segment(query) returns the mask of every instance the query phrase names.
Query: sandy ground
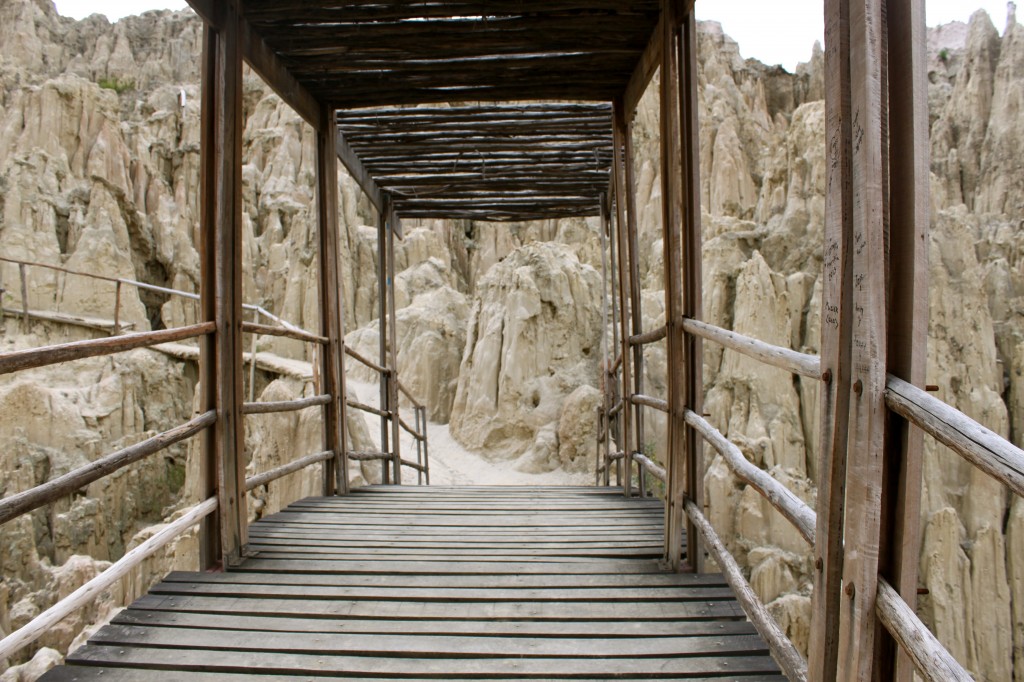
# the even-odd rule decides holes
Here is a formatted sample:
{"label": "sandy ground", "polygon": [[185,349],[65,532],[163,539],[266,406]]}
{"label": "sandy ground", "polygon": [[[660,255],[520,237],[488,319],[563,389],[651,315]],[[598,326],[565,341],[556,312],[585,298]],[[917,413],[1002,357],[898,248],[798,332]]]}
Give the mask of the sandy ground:
{"label": "sandy ground", "polygon": [[[593,472],[569,473],[559,470],[543,473],[529,473],[516,470],[515,460],[490,460],[480,453],[469,450],[458,444],[451,435],[447,424],[427,423],[431,484],[445,485],[594,485]],[[348,379],[347,385],[363,403],[379,407],[379,389],[377,385],[358,382]],[[416,461],[416,444],[414,439],[403,431],[401,450],[403,459]],[[380,418],[371,414],[365,414],[368,431],[379,448]],[[416,482],[416,472],[406,467],[403,472],[403,482]],[[402,417],[409,423],[413,423],[411,411]]]}

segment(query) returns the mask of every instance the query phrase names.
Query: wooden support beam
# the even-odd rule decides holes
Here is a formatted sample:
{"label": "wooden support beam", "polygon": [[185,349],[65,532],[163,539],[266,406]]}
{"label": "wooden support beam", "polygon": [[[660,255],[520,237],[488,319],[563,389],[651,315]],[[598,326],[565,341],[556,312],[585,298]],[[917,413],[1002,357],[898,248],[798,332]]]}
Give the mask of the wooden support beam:
{"label": "wooden support beam", "polygon": [[629,326],[630,316],[626,314],[630,309],[633,283],[630,276],[629,264],[628,225],[626,215],[627,193],[624,154],[626,145],[625,138],[629,133],[622,101],[616,101],[613,117],[613,144],[614,154],[612,179],[616,210],[615,235],[618,246],[617,272],[619,309],[620,339],[620,346],[617,350],[622,367],[621,399],[618,404],[622,407],[620,445],[625,453],[624,468],[627,473],[623,491],[626,497],[632,496],[633,411],[625,402],[632,393],[632,367],[629,342],[630,332]]}
{"label": "wooden support beam", "polygon": [[201,136],[201,319],[216,322],[216,334],[203,340],[200,347],[201,411],[216,410],[219,420],[205,432],[202,441],[204,464],[204,492],[217,494],[218,504],[216,523],[204,522],[201,562],[205,568],[220,563],[226,568],[241,562],[247,543],[247,520],[245,486],[244,424],[242,418],[243,390],[241,176],[243,112],[242,101],[242,51],[238,16],[228,4],[218,5],[216,28],[207,25],[204,34],[203,80]]}
{"label": "wooden support beam", "polygon": [[822,682],[836,680],[839,630],[839,608],[842,586],[844,510],[851,367],[852,281],[852,124],[850,86],[850,0],[825,0],[825,90],[827,159],[825,232],[824,237],[821,340],[820,349],[823,381],[820,398],[819,460],[814,583],[812,594],[812,620],[808,667],[810,679]]}
{"label": "wooden support beam", "polygon": [[[636,198],[635,168],[632,132],[632,124],[627,117],[624,138],[625,193],[626,209],[626,240],[629,289],[628,287],[631,333],[635,336],[642,333],[643,325],[639,268],[638,210]],[[644,390],[644,363],[643,348],[638,345],[632,345],[632,358],[633,392],[642,394]],[[635,437],[634,452],[644,452],[646,443],[643,412],[641,406],[633,406],[633,421]],[[645,493],[645,474],[642,470],[640,477],[641,494]],[[627,385],[622,397],[626,398],[631,392]],[[628,450],[631,444],[625,443],[622,448]]]}
{"label": "wooden support beam", "polygon": [[[926,382],[929,301],[928,294],[928,264],[930,205],[930,162],[927,65],[927,32],[924,0],[888,0],[886,4],[886,43],[888,126],[888,155],[890,218],[888,222],[887,324],[887,373],[923,389]],[[879,572],[913,612],[916,607],[921,539],[921,515],[923,431],[899,415],[890,413],[887,426],[883,471]],[[874,651],[875,678],[912,682],[915,667],[912,659],[885,630]]]}
{"label": "wooden support beam", "polygon": [[[384,206],[378,212],[377,249],[378,322],[378,359],[380,367],[387,368],[389,364],[387,348],[388,316],[387,253],[386,223],[388,216],[388,201],[384,201]],[[391,412],[389,383],[392,379],[392,367],[391,371],[381,372],[379,382],[379,404],[382,411],[380,422],[380,449],[384,452],[390,452],[388,421],[388,416]],[[391,480],[388,460],[382,460],[381,482],[388,485]]]}
{"label": "wooden support beam", "polygon": [[[367,170],[360,158],[352,148],[344,135],[338,132],[336,138],[336,154],[352,177],[360,187],[373,205],[379,211],[384,211],[384,199],[378,184]],[[335,124],[332,115],[331,120],[331,127],[338,128]]]}
{"label": "wooden support beam", "polygon": [[326,125],[333,125],[333,117],[329,120],[323,118],[323,111],[317,99],[296,79],[278,56],[243,16],[238,16],[238,2],[219,2],[215,0],[188,0],[189,5],[212,28],[220,30],[231,22],[237,27],[242,57],[259,76],[292,108],[317,131],[323,131]]}
{"label": "wooden support beam", "polygon": [[844,531],[843,595],[840,599],[837,680],[863,682],[872,680],[879,625],[875,613],[880,547],[884,447],[888,415],[884,400],[887,362],[886,272],[886,237],[885,154],[888,147],[884,123],[883,69],[885,60],[885,42],[882,5],[885,0],[850,0],[850,92],[853,127],[851,179],[853,195],[851,259],[853,283],[852,304],[851,386],[846,488],[846,509]]}
{"label": "wooden support beam", "polygon": [[[682,569],[683,541],[685,515],[683,502],[687,486],[687,463],[685,411],[686,407],[685,387],[686,381],[683,339],[679,327],[683,316],[682,248],[683,200],[680,105],[680,29],[672,2],[666,1],[663,5],[662,20],[661,102],[660,121],[662,200],[662,232],[666,323],[667,329],[667,404],[668,408],[666,465],[668,476],[665,511],[665,561],[675,572]],[[698,556],[688,554],[687,559],[692,568]],[[690,534],[688,544],[696,541],[696,534]]]}
{"label": "wooden support beam", "polygon": [[388,392],[388,401],[390,412],[394,483],[399,486],[402,482],[402,465],[400,441],[401,427],[399,415],[400,405],[398,386],[397,335],[397,322],[395,306],[395,234],[400,231],[400,221],[394,210],[393,205],[389,205],[386,223],[386,271],[387,275],[386,286],[387,290],[388,344],[389,348],[387,366],[392,370],[387,382]]}
{"label": "wooden support beam", "polygon": [[[318,297],[320,317],[320,334],[329,340],[319,355],[324,392],[331,395],[333,399],[323,407],[323,450],[334,452],[334,459],[323,460],[323,495],[347,494],[349,485],[345,453],[346,447],[345,421],[346,401],[345,377],[342,369],[343,335],[341,304],[341,281],[339,273],[338,162],[336,154],[337,128],[332,123],[317,133],[318,251]],[[323,120],[333,120],[333,111],[325,106],[320,115]]]}
{"label": "wooden support beam", "polygon": [[[685,5],[679,43],[679,94],[681,146],[682,212],[682,312],[686,319],[699,320],[702,316],[702,233],[700,187],[700,149],[698,111],[697,29],[691,1]],[[666,317],[671,336],[682,337],[684,376],[683,398],[686,409],[698,415],[703,414],[703,343],[700,336],[687,333],[683,325],[684,317]],[[703,507],[704,501],[703,438],[689,423],[685,428],[686,498]],[[687,555],[692,569],[697,572],[704,572],[704,554],[698,542],[700,535],[690,521],[687,526]]]}
{"label": "wooden support beam", "polygon": [[623,117],[627,123],[631,121],[642,98],[654,74],[662,62],[662,49],[664,33],[663,21],[664,17],[664,12],[653,32],[640,60],[637,64],[623,94]]}

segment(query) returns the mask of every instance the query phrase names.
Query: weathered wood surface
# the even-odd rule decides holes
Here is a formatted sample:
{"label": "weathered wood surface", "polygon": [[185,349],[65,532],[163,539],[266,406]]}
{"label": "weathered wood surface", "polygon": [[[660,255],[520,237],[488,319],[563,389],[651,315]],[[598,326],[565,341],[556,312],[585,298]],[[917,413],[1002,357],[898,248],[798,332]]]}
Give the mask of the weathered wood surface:
{"label": "weathered wood surface", "polygon": [[217,509],[218,500],[211,497],[188,510],[180,517],[128,552],[98,575],[52,606],[41,613],[24,626],[0,640],[0,660],[4,660],[42,636],[70,614],[92,603],[105,591],[136,568],[147,558],[169,542],[181,535]]}
{"label": "weathered wood surface", "polygon": [[275,413],[291,411],[298,411],[312,406],[325,405],[330,403],[333,399],[331,395],[325,394],[300,399],[281,401],[249,402],[243,404],[242,409],[242,415]]}
{"label": "weathered wood surface", "polygon": [[323,451],[298,458],[288,463],[259,474],[253,476],[246,479],[246,492],[250,491],[260,486],[265,485],[284,476],[298,471],[312,464],[326,461],[335,456],[333,451]]}
{"label": "weathered wood surface", "polygon": [[929,682],[968,682],[974,679],[954,658],[932,633],[900,595],[884,578],[879,578],[877,604],[876,609],[879,619],[899,645],[901,650],[907,654],[922,677]]}
{"label": "weathered wood surface", "polygon": [[158,344],[194,338],[209,334],[216,328],[210,321],[177,328],[144,332],[140,332],[107,338],[85,340],[47,346],[0,353],[0,374],[24,370],[81,359],[128,351],[133,349],[153,346]]}
{"label": "weathered wood surface", "polygon": [[16,517],[50,503],[135,462],[199,433],[217,421],[216,411],[210,410],[179,426],[107,455],[47,482],[25,491],[10,495],[0,500],[0,525]]}
{"label": "weathered wood surface", "polygon": [[691,411],[686,412],[686,421],[700,433],[722,456],[733,473],[742,481],[750,485],[758,492],[795,527],[804,539],[813,546],[815,536],[816,516],[811,508],[784,485],[768,473],[751,462],[743,455],[742,451],[702,417]]}
{"label": "weathered wood surface", "polygon": [[891,375],[887,378],[885,400],[890,409],[918,426],[972,464],[1010,488],[1015,494],[1024,496],[1024,451],[981,424],[949,405],[908,382]]}
{"label": "weathered wood surface", "polygon": [[685,506],[688,517],[696,529],[702,536],[703,544],[722,569],[726,578],[736,594],[740,603],[755,626],[768,642],[773,655],[780,664],[790,682],[805,682],[807,678],[807,665],[798,651],[761,601],[745,578],[742,571],[709,522],[692,501],[686,499]]}
{"label": "weathered wood surface", "polygon": [[228,573],[174,572],[116,618],[44,680],[145,678],[187,680],[234,679],[247,674],[357,679],[680,679],[783,680],[776,665],[720,575],[672,574],[659,568],[663,517],[659,501],[624,498],[619,488],[446,487],[428,488],[378,486],[354,490],[348,497],[309,498],[252,525],[249,537],[252,557]]}
{"label": "weathered wood surface", "polygon": [[727,348],[770,365],[787,371],[814,379],[819,379],[821,375],[820,358],[816,356],[773,345],[747,336],[693,319],[685,319],[682,326],[686,332],[721,345]]}
{"label": "weathered wood surface", "polygon": [[299,329],[293,329],[286,327],[259,324],[254,322],[242,322],[242,332],[262,335],[281,336],[322,345],[326,345],[329,341],[328,337],[316,335]]}

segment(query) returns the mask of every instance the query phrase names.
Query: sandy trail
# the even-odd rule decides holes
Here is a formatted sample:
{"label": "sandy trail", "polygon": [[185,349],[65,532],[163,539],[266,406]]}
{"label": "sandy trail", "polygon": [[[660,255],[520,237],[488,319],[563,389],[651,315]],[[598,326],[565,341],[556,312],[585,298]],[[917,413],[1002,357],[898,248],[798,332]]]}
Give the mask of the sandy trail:
{"label": "sandy trail", "polygon": [[[542,473],[531,473],[515,470],[515,460],[491,460],[481,453],[471,451],[458,444],[451,435],[447,424],[428,423],[427,429],[431,480],[433,485],[594,485],[593,473],[580,472],[570,473],[559,470]],[[372,406],[379,406],[379,390],[378,385],[355,381],[348,379],[347,387],[357,395],[359,401]],[[403,430],[401,444],[402,459],[416,461],[416,441]],[[368,431],[376,446],[380,447],[380,417],[364,413]],[[406,467],[403,472],[403,482],[416,483],[416,472]],[[411,411],[403,417],[407,422],[412,423]]]}

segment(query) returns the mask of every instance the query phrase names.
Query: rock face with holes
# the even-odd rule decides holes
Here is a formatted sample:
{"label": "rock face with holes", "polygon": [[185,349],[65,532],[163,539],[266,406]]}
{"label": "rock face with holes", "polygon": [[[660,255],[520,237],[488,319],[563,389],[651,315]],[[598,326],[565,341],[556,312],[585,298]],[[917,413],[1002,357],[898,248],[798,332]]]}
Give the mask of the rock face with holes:
{"label": "rock face with holes", "polygon": [[557,427],[565,397],[584,384],[596,385],[601,340],[601,280],[597,270],[580,262],[568,247],[552,243],[536,243],[522,247],[491,268],[476,286],[450,426],[453,436],[468,447],[484,451],[488,456],[514,458],[525,455],[518,464],[529,469],[551,467],[559,462],[558,438],[551,438],[549,432]]}

